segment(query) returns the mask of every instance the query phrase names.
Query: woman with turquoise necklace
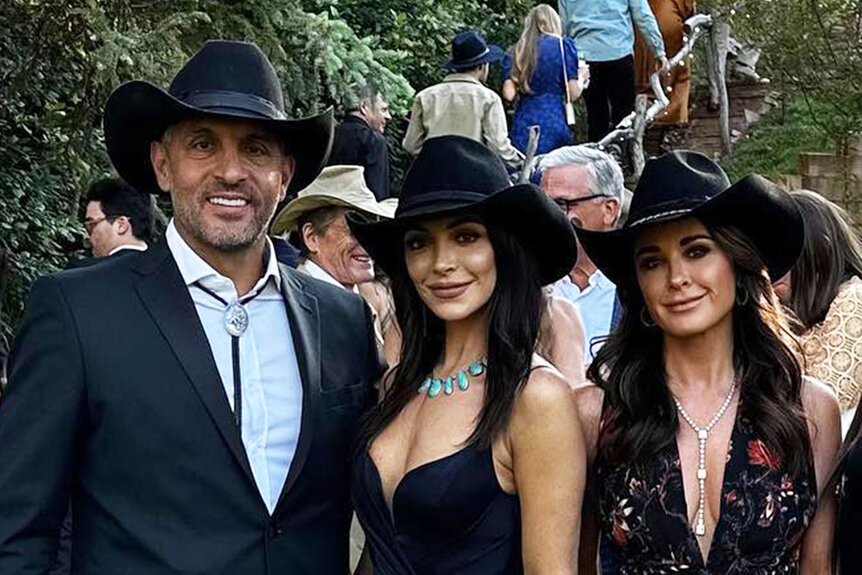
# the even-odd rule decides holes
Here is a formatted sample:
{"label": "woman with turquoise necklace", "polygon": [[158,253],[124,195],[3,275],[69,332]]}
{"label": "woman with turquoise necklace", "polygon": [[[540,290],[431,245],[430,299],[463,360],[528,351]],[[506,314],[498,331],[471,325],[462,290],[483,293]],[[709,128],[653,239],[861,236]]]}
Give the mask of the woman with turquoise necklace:
{"label": "woman with turquoise necklace", "polygon": [[354,465],[353,492],[356,512],[366,534],[366,546],[359,572],[377,575],[471,574],[496,575],[521,573],[565,575],[575,573],[586,455],[576,406],[567,381],[550,364],[534,352],[546,303],[541,288],[571,270],[577,251],[573,230],[557,207],[532,185],[509,186],[504,165],[491,151],[471,139],[449,136],[428,140],[406,176],[395,220],[376,223],[350,222],[354,234],[392,280],[398,320],[404,334],[400,363],[383,378],[380,403],[369,415],[360,434]]}

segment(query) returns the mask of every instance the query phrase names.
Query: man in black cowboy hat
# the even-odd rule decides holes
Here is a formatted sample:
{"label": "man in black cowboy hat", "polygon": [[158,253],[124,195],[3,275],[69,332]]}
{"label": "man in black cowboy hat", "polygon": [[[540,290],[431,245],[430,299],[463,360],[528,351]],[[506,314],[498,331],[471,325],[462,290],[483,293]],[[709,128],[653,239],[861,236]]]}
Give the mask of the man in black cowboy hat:
{"label": "man in black cowboy hat", "polygon": [[466,137],[484,144],[498,155],[509,167],[516,168],[522,164],[524,157],[512,144],[509,138],[504,109],[500,97],[484,85],[488,75],[490,64],[502,60],[504,51],[497,46],[488,45],[477,30],[466,30],[456,35],[452,42],[452,58],[442,67],[451,71],[440,83],[427,88],[418,93],[413,104],[409,126],[401,146],[409,153],[415,155],[420,152],[425,141],[438,136],[455,135]]}
{"label": "man in black cowboy hat", "polygon": [[45,573],[56,550],[58,531],[70,500],[74,518],[71,572],[81,574],[132,573],[318,574],[347,572],[350,508],[346,478],[353,429],[360,413],[374,399],[373,384],[380,370],[370,315],[357,296],[279,266],[265,231],[279,201],[315,179],[325,161],[332,138],[330,113],[303,120],[286,119],[281,89],[271,64],[255,45],[213,40],[179,71],[167,92],[140,80],[122,85],[109,98],[104,112],[107,150],[119,174],[136,189],[170,192],[174,215],[164,241],[144,253],[47,277],[36,283],[10,362],[10,381],[0,407],[0,573]]}

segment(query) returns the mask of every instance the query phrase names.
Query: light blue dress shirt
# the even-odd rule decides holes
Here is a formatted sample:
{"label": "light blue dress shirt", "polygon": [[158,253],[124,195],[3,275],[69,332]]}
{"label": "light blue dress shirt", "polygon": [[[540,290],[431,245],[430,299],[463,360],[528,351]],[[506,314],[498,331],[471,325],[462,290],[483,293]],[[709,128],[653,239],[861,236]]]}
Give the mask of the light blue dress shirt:
{"label": "light blue dress shirt", "polygon": [[[274,249],[268,239],[268,255],[266,271],[250,292],[240,299],[249,315],[249,326],[239,339],[241,381],[242,423],[241,436],[254,478],[264,503],[272,515],[278,501],[296,450],[301,424],[303,389],[285,304],[280,290],[281,280]],[[237,292],[232,280],[220,274],[191,249],[178,232],[172,219],[166,233],[166,241],[192,298],[211,350],[229,403],[234,410],[234,391],[231,335],[227,332],[224,321],[225,304],[192,284],[199,283],[229,304],[237,300]]]}
{"label": "light blue dress shirt", "polygon": [[574,41],[579,55],[588,62],[603,62],[621,59],[633,53],[634,43],[633,20],[652,48],[657,59],[665,55],[665,50],[660,30],[647,0],[558,0],[558,8],[564,30]]}
{"label": "light blue dress shirt", "polygon": [[602,344],[598,341],[591,345],[593,338],[603,337],[609,334],[616,296],[616,287],[601,271],[596,270],[589,278],[587,287],[582,291],[567,275],[552,285],[552,296],[566,298],[578,307],[584,326],[585,345],[584,354],[584,365],[591,363]]}

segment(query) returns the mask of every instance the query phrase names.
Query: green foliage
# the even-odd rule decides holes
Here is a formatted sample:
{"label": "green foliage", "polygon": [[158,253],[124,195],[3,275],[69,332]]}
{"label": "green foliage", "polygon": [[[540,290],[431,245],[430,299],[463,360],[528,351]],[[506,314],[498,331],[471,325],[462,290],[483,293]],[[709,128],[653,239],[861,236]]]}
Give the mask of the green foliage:
{"label": "green foliage", "polygon": [[329,9],[340,16],[361,36],[373,36],[382,48],[402,51],[405,55],[399,69],[414,87],[420,89],[437,82],[441,77],[440,66],[450,57],[450,41],[457,32],[466,28],[478,28],[489,42],[507,47],[516,41],[523,25],[523,18],[535,2],[527,0],[484,0],[465,2],[461,0],[305,0],[305,5],[311,10]]}
{"label": "green foliage", "polygon": [[[306,9],[313,12],[326,10],[344,19],[359,36],[370,38],[380,48],[396,52],[402,56],[397,69],[418,90],[439,82],[445,74],[440,67],[451,57],[451,40],[456,33],[466,28],[477,28],[489,43],[507,48],[518,40],[526,13],[537,3],[533,0],[391,0],[302,0]],[[394,110],[396,116],[401,113],[387,128],[387,138],[390,144],[392,189],[396,194],[411,159],[400,144],[406,131],[408,106],[396,106]],[[499,91],[503,82],[500,66],[493,66],[487,85]],[[393,95],[384,90],[384,95],[392,101]]]}
{"label": "green foliage", "polygon": [[797,172],[800,153],[814,150],[823,151],[832,151],[833,143],[829,142],[826,135],[812,119],[827,104],[812,102],[813,109],[800,97],[784,101],[782,106],[773,110],[758,123],[756,128],[737,143],[733,155],[723,166],[731,180],[736,181],[749,173],[758,173],[770,177]]}
{"label": "green foliage", "polygon": [[761,65],[774,80],[780,81],[793,96],[799,96],[811,103],[810,118],[815,128],[833,142],[837,149],[844,148],[851,133],[862,131],[862,3],[858,0],[707,0],[699,5],[701,9],[710,10],[730,20],[735,34],[744,38],[762,50]]}
{"label": "green foliage", "polygon": [[25,296],[35,277],[66,267],[69,260],[82,255],[83,235],[78,221],[80,192],[91,180],[110,172],[100,129],[102,108],[110,92],[125,80],[146,79],[164,87],[184,61],[212,37],[252,41],[260,45],[272,61],[282,81],[289,110],[295,116],[311,114],[331,105],[339,106],[354,85],[370,77],[385,89],[396,110],[406,108],[413,91],[406,79],[394,71],[405,56],[403,52],[381,48],[373,39],[359,38],[346,23],[329,13],[305,13],[297,0],[149,0],[3,0],[0,9],[0,134],[0,244],[10,252],[12,277],[4,297],[4,313],[13,325],[19,320]]}

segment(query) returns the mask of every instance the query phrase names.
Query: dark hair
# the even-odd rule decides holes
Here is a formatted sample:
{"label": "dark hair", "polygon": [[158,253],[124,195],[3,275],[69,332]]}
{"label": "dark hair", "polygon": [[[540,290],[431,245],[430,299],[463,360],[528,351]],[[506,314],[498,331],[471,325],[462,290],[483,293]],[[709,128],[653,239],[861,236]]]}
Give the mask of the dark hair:
{"label": "dark hair", "polygon": [[302,230],[306,224],[310,223],[315,236],[320,237],[326,234],[327,230],[335,221],[340,213],[347,210],[336,206],[322,206],[301,214],[298,220],[296,231],[289,235],[292,242],[300,251],[302,256],[306,258],[310,256],[310,251],[308,247],[305,243]]}
{"label": "dark hair", "polygon": [[117,178],[105,178],[93,182],[88,189],[86,196],[86,202],[99,202],[103,213],[107,218],[112,220],[122,216],[127,217],[131,224],[133,234],[137,239],[147,242],[151,241],[154,229],[153,200],[149,194],[137,191],[122,180]]}
{"label": "dark hair", "polygon": [[[781,458],[786,468],[794,472],[804,472],[809,464],[810,450],[806,420],[801,401],[802,374],[800,365],[791,346],[795,340],[787,325],[760,256],[748,239],[736,228],[710,225],[704,222],[718,245],[730,257],[734,269],[737,291],[748,296],[738,296],[733,311],[733,363],[740,387],[740,413],[749,420],[772,453]],[[625,283],[618,284],[618,293],[624,308],[622,322],[608,338],[588,370],[588,377],[604,389],[606,398],[597,450],[600,465],[614,467],[628,461],[644,461],[655,455],[675,440],[679,422],[676,408],[666,384],[661,338],[656,327],[647,327],[640,319],[645,301],[632,273]]]}
{"label": "dark hair", "polygon": [[[515,237],[493,224],[486,224],[494,251],[497,277],[495,286],[488,303],[488,335],[487,366],[483,404],[476,426],[466,443],[486,447],[506,427],[518,392],[526,382],[531,369],[533,351],[536,343],[544,310],[542,290],[537,264]],[[403,262],[401,268],[390,275],[398,323],[403,333],[400,363],[382,401],[367,416],[360,432],[358,446],[366,446],[394,419],[416,394],[421,381],[430,375],[434,367],[441,359],[445,343],[445,323],[428,310],[418,294]]]}
{"label": "dark hair", "polygon": [[376,82],[370,79],[365,79],[364,84],[358,86],[348,93],[347,111],[352,112],[359,111],[360,106],[363,101],[367,101],[370,105],[372,109],[376,108],[378,95],[382,94]]}
{"label": "dark hair", "polygon": [[847,213],[841,208],[815,192],[803,190],[790,193],[790,196],[801,212],[805,223],[806,235],[801,255],[792,269],[791,293],[788,305],[806,330],[823,321],[842,284],[854,276],[862,277],[862,246]]}

